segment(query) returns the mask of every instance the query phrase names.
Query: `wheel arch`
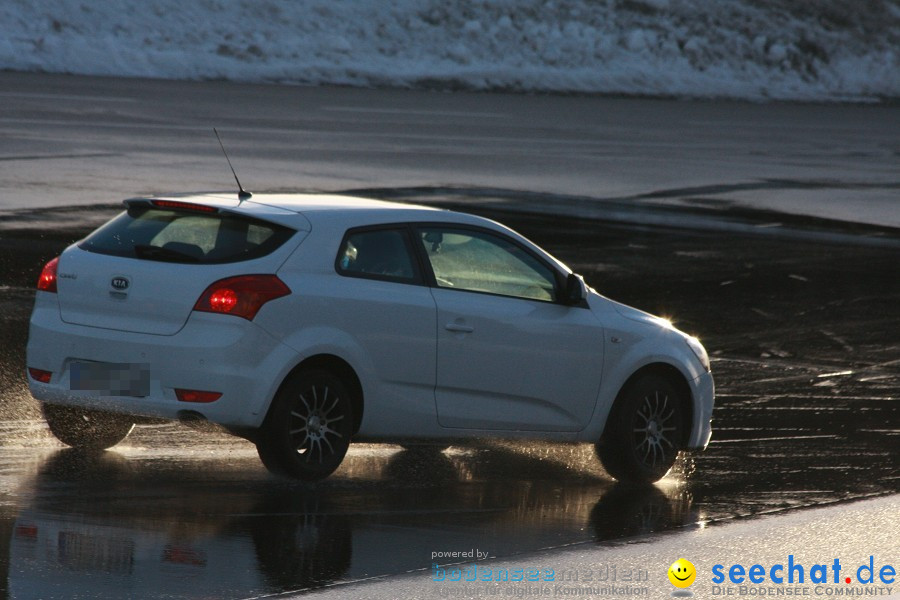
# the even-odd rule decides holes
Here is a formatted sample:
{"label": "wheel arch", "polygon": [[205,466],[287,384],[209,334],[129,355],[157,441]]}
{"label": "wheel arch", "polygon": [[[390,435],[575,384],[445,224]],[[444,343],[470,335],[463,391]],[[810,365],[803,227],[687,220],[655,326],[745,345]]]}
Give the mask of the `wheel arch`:
{"label": "wheel arch", "polygon": [[298,372],[310,369],[319,369],[329,371],[346,383],[350,392],[353,415],[353,428],[351,432],[355,435],[359,430],[362,420],[364,408],[364,395],[361,382],[354,368],[344,359],[333,354],[322,353],[306,357],[289,371],[282,380],[279,386],[278,391]]}
{"label": "wheel arch", "polygon": [[654,375],[664,378],[674,386],[686,403],[686,410],[682,416],[684,436],[680,443],[682,449],[687,447],[688,443],[692,436],[695,407],[694,397],[688,380],[678,368],[668,363],[662,362],[655,362],[643,366],[630,375],[620,387],[607,417],[603,432],[600,437],[601,444],[606,437],[610,423],[614,421],[614,416],[618,408],[622,403],[625,392],[638,380],[649,375]]}

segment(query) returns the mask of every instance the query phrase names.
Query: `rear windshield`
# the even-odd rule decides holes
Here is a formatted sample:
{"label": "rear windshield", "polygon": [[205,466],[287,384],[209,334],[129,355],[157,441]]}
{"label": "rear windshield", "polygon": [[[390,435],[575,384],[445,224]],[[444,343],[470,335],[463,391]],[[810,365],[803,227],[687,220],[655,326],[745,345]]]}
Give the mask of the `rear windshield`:
{"label": "rear windshield", "polygon": [[208,264],[236,262],[258,258],[273,252],[295,233],[293,229],[264,221],[230,213],[203,213],[154,207],[146,205],[132,205],[124,212],[85,238],[78,246],[83,250],[110,255],[159,261]]}

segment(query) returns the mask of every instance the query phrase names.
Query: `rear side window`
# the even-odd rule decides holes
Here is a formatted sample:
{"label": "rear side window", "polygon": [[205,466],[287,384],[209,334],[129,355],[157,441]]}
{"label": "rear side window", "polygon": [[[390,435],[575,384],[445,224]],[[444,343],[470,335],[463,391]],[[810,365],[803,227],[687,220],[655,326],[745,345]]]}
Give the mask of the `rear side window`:
{"label": "rear side window", "polygon": [[348,232],[341,246],[336,265],[338,272],[343,275],[411,283],[420,281],[405,231],[401,229],[377,229],[375,230],[358,230]]}
{"label": "rear side window", "polygon": [[231,213],[205,213],[153,207],[144,205],[132,205],[128,210],[94,232],[79,244],[80,249],[103,254],[158,261],[211,264],[237,262],[262,257],[274,251],[295,233],[293,229],[264,221]]}

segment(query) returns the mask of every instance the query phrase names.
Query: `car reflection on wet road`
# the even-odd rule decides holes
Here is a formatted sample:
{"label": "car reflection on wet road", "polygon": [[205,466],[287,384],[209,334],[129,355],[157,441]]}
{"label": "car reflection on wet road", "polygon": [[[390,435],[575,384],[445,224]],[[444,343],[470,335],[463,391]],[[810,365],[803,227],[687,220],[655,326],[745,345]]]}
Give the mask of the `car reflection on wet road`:
{"label": "car reflection on wet road", "polygon": [[139,428],[122,447],[92,457],[59,447],[44,429],[24,384],[22,356],[33,281],[42,263],[84,230],[55,230],[41,235],[8,228],[0,240],[0,334],[5,342],[0,349],[0,577],[10,598],[158,596],[239,598],[308,588],[431,567],[433,552],[477,549],[497,557],[578,543],[595,543],[682,527],[697,527],[738,517],[900,491],[898,459],[900,356],[895,324],[900,321],[900,291],[896,237],[856,244],[801,241],[788,235],[751,236],[628,228],[588,221],[505,215],[500,218],[568,263],[602,293],[672,319],[680,329],[699,335],[711,353],[718,387],[713,440],[707,452],[682,458],[673,473],[654,488],[632,489],[616,485],[600,469],[590,446],[496,443],[439,451],[364,444],[353,446],[346,462],[330,480],[310,487],[268,476],[249,443],[212,432],[195,432],[177,424]]}
{"label": "car reflection on wet road", "polygon": [[[112,596],[118,590],[156,590],[158,594],[185,597],[246,597],[254,594],[296,589],[428,567],[432,552],[476,548],[497,557],[580,541],[633,535],[696,521],[689,493],[676,484],[637,490],[623,489],[600,477],[570,470],[560,463],[501,448],[424,453],[365,444],[354,448],[336,481],[309,488],[271,478],[258,470],[252,448],[225,448],[232,460],[213,458],[222,448],[221,440],[205,438],[193,458],[156,455],[155,450],[133,447],[88,458],[71,449],[51,452],[39,464],[34,478],[19,491],[25,500],[16,517],[10,543],[10,589],[12,597],[64,597],[66,590],[78,589],[94,597]],[[149,444],[173,444],[185,432],[157,431],[144,439]]]}

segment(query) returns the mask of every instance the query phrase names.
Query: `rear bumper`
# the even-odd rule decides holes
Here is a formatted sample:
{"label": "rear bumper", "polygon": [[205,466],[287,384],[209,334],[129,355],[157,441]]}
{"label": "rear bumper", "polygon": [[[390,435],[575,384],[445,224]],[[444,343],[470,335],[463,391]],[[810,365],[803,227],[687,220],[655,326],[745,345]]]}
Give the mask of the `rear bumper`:
{"label": "rear bumper", "polygon": [[[70,324],[62,322],[55,302],[38,298],[32,315],[27,350],[27,366],[52,372],[49,383],[42,383],[28,377],[30,391],[35,398],[45,403],[74,405],[140,416],[179,419],[185,410],[200,414],[211,422],[234,428],[254,428],[260,425],[281,380],[296,358],[296,353],[255,324],[238,318],[208,313],[193,313],[178,334],[167,336],[135,333]],[[149,395],[141,397],[103,395],[101,391],[70,390],[70,366],[73,361],[90,361],[139,364],[150,373]],[[175,388],[221,392],[223,396],[211,403],[180,402],[175,395]]]}
{"label": "rear bumper", "polygon": [[692,382],[692,390],[695,402],[691,435],[688,441],[687,450],[705,450],[710,440],[712,431],[711,426],[712,413],[714,404],[714,382],[711,373],[706,372]]}

